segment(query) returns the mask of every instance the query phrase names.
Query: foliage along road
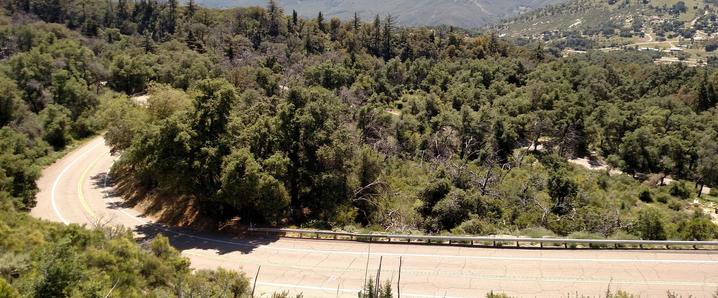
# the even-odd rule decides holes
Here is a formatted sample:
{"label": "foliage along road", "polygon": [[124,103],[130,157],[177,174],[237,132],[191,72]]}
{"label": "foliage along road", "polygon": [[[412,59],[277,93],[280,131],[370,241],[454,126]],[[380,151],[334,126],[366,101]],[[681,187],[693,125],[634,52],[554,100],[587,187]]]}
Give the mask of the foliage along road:
{"label": "foliage along road", "polygon": [[59,222],[92,225],[99,222],[121,225],[134,229],[140,239],[161,233],[171,238],[172,244],[183,252],[195,268],[212,268],[221,267],[243,271],[253,278],[261,265],[257,285],[257,293],[269,293],[277,291],[303,292],[305,297],[355,297],[367,277],[376,275],[381,260],[381,281],[391,280],[395,292],[399,273],[399,259],[404,260],[401,272],[401,297],[479,297],[490,291],[506,293],[513,296],[550,297],[580,294],[593,296],[603,294],[607,290],[626,290],[643,297],[664,296],[669,289],[684,296],[709,297],[718,289],[718,251],[678,251],[527,249],[495,249],[439,246],[372,244],[342,241],[254,238],[237,238],[170,228],[157,224],[136,210],[124,207],[120,198],[113,196],[112,187],[105,176],[115,159],[100,136],[91,140],[44,170],[39,182],[38,205],[32,211],[33,216]]}

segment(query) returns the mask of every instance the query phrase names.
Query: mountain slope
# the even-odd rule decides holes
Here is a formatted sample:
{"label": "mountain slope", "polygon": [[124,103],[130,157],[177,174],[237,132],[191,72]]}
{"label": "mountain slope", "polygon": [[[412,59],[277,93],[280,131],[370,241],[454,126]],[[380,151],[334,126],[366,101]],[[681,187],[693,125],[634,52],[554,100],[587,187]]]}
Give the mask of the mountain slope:
{"label": "mountain slope", "polygon": [[651,32],[672,32],[676,35],[682,35],[684,30],[698,30],[705,29],[699,24],[698,28],[693,28],[702,17],[708,17],[715,12],[716,6],[714,0],[632,0],[628,1],[606,0],[573,0],[555,5],[550,5],[516,17],[502,21],[494,29],[507,35],[516,36],[530,36],[552,31],[567,32],[581,32],[586,33],[605,32],[607,36],[609,31],[614,30],[617,34],[622,31],[624,36],[629,32],[636,34]]}
{"label": "mountain slope", "polygon": [[[279,0],[278,3],[288,12],[295,10],[303,17],[315,17],[321,10],[326,17],[336,16],[342,19],[349,19],[356,12],[364,19],[368,19],[377,14],[382,15],[390,14],[397,17],[399,24],[407,26],[444,24],[467,28],[475,28],[494,23],[501,19],[522,13],[551,4],[559,3],[566,0],[395,0],[391,1],[381,0]],[[211,7],[266,6],[267,0],[197,0],[198,4]]]}

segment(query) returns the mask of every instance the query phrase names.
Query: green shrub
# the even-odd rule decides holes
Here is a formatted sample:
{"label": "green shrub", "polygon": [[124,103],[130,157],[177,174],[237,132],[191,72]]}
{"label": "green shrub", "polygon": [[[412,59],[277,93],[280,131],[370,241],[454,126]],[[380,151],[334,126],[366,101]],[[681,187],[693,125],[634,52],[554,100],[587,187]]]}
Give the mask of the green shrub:
{"label": "green shrub", "polygon": [[644,189],[640,192],[639,197],[639,199],[644,202],[647,203],[652,203],[653,201],[653,199],[650,190],[646,189]]}
{"label": "green shrub", "polygon": [[[568,238],[573,239],[606,239],[600,235],[595,233],[591,233],[583,231],[578,231],[580,232],[575,232],[568,235]],[[589,244],[590,249],[591,248],[599,248],[606,247],[606,245],[602,244]],[[569,247],[573,248],[577,248],[577,244],[569,244]]]}
{"label": "green shrub", "polygon": [[524,229],[519,232],[519,235],[528,237],[533,238],[556,237],[559,237],[554,232],[547,229],[543,227],[531,227],[533,228],[528,228]]}
{"label": "green shrub", "polygon": [[670,190],[670,194],[674,196],[685,200],[689,198],[691,194],[691,190],[690,189],[685,182],[681,181],[675,181],[671,186]]}
{"label": "green shrub", "polygon": [[668,203],[671,198],[670,196],[664,193],[661,193],[656,196],[656,201],[664,204]]}
{"label": "green shrub", "polygon": [[508,295],[503,293],[495,293],[492,291],[486,294],[486,298],[510,298],[512,297]]}
{"label": "green shrub", "polygon": [[2,278],[0,276],[0,298],[20,298],[20,296],[18,292],[8,283]]}
{"label": "green shrub", "polygon": [[496,233],[496,227],[492,224],[482,219],[475,215],[471,215],[471,218],[463,222],[456,228],[452,229],[452,233],[456,234],[473,235],[488,235]]}
{"label": "green shrub", "polygon": [[391,284],[391,281],[387,280],[386,282],[382,283],[380,282],[377,286],[374,280],[377,279],[370,276],[366,285],[358,294],[358,298],[371,298],[375,297],[386,298],[392,298],[393,296]]}
{"label": "green shrub", "polygon": [[648,240],[667,240],[666,224],[664,220],[664,215],[660,213],[660,211],[654,208],[650,207],[642,210],[639,213],[638,219],[635,227],[642,238]]}
{"label": "green shrub", "polygon": [[[608,237],[608,239],[615,240],[640,240],[640,237],[637,236],[633,234],[627,233],[628,232],[622,230],[618,230]],[[626,248],[626,247],[630,247],[630,245],[620,244],[618,244],[617,247]]]}
{"label": "green shrub", "polygon": [[680,211],[682,208],[682,204],[681,202],[674,199],[671,199],[669,203],[668,204],[668,208],[675,211]]}
{"label": "green shrub", "polygon": [[718,226],[707,217],[700,214],[698,214],[688,220],[684,220],[678,223],[677,233],[680,238],[684,240],[697,241],[703,241],[715,239],[718,235]]}

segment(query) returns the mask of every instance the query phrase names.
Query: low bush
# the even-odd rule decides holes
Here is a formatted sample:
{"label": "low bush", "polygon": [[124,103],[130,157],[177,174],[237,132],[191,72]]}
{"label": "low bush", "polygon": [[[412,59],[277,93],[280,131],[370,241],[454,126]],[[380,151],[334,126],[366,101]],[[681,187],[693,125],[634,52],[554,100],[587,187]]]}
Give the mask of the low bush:
{"label": "low bush", "polygon": [[672,184],[670,189],[670,193],[671,195],[685,200],[689,198],[691,194],[691,190],[685,182],[681,181],[677,181]]}
{"label": "low bush", "polygon": [[639,199],[644,202],[647,203],[653,203],[653,198],[649,189],[643,189],[639,194]]}

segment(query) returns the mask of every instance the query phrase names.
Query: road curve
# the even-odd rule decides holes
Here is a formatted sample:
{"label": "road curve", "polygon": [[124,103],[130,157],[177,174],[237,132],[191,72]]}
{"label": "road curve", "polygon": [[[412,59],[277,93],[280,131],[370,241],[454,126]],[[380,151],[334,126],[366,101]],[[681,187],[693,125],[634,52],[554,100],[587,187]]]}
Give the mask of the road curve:
{"label": "road curve", "polygon": [[392,280],[395,291],[399,272],[399,259],[404,260],[401,272],[401,297],[482,297],[489,291],[500,292],[519,297],[554,297],[580,294],[598,297],[607,290],[625,290],[643,297],[664,297],[668,289],[684,296],[709,297],[718,289],[718,251],[696,251],[580,250],[496,249],[440,246],[371,244],[344,241],[256,238],[235,238],[163,227],[135,210],[122,207],[120,199],[111,195],[112,187],[107,182],[105,175],[115,159],[100,136],[87,142],[43,171],[39,182],[38,204],[30,213],[36,217],[64,223],[91,224],[99,219],[134,228],[138,234],[148,237],[161,233],[169,237],[173,245],[189,258],[195,268],[224,268],[242,270],[252,279],[261,265],[257,281],[257,292],[266,293],[277,291],[302,292],[305,297],[355,297],[366,277],[376,275],[381,257],[381,280]]}

